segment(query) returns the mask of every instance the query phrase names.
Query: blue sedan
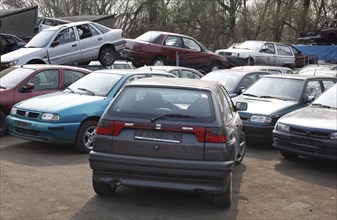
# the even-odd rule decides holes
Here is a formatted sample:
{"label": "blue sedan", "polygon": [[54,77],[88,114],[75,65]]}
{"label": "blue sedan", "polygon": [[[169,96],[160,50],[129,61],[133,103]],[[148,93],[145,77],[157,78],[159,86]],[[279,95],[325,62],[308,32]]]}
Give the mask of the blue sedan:
{"label": "blue sedan", "polygon": [[74,144],[77,150],[84,153],[88,153],[92,148],[97,124],[101,116],[108,105],[124,85],[139,78],[150,77],[175,77],[174,75],[163,71],[151,72],[143,70],[100,70],[87,75],[70,85],[69,87],[62,91],[36,97],[17,103],[11,110],[10,115],[5,118],[8,125],[10,134],[25,139],[56,144]]}

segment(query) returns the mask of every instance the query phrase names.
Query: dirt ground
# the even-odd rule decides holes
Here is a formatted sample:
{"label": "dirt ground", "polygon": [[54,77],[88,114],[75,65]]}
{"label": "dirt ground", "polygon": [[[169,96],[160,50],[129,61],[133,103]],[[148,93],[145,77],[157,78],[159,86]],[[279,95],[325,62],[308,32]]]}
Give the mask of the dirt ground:
{"label": "dirt ground", "polygon": [[196,194],[156,190],[119,187],[115,195],[108,197],[100,197],[95,194],[91,185],[91,171],[86,154],[79,154],[69,146],[56,146],[26,141],[9,136],[0,138],[0,220],[15,219],[55,219],[59,220],[68,219],[111,219],[182,220],[186,219],[201,220],[205,219],[220,220],[230,219],[269,220],[274,219],[337,220],[337,186],[336,161],[328,161],[304,158],[294,161],[285,160],[272,146],[253,143],[249,143],[246,156],[242,164],[235,167],[233,183],[233,205],[228,209],[213,207],[207,197],[203,194]]}

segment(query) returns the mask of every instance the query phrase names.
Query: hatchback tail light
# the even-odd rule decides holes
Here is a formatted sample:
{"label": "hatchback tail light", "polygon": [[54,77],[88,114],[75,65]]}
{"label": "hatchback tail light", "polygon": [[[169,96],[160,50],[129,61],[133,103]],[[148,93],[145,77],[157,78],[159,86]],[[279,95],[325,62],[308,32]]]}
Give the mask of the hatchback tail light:
{"label": "hatchback tail light", "polygon": [[227,136],[223,128],[206,128],[205,141],[205,142],[212,143],[226,143],[228,140]]}
{"label": "hatchback tail light", "polygon": [[118,136],[123,128],[124,128],[124,123],[122,122],[113,121],[105,120],[100,120],[97,126],[96,130],[96,134],[103,135],[107,135]]}

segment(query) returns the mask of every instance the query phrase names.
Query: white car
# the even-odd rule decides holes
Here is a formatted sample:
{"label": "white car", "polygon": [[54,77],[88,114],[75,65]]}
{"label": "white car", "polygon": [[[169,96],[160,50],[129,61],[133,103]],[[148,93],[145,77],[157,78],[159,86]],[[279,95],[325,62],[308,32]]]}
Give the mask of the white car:
{"label": "white car", "polygon": [[92,22],[74,22],[48,28],[39,33],[28,42],[25,47],[1,56],[1,68],[7,68],[14,65],[33,64],[71,64],[84,63],[88,64],[92,60],[99,60],[103,66],[109,66],[113,64],[120,50],[124,48],[126,42],[123,37],[123,31],[120,29],[111,29],[99,24]]}
{"label": "white car", "polygon": [[109,66],[105,66],[101,65],[99,61],[92,61],[87,65],[79,66],[93,71],[104,69],[136,69],[132,64],[132,62],[123,60],[116,60],[113,64]]}
{"label": "white car", "polygon": [[290,46],[285,44],[273,42],[261,41],[250,40],[242,43],[238,45],[233,48],[227,49],[220,49],[215,51],[216,54],[222,55],[226,57],[234,66],[251,65],[264,65],[281,66],[288,67],[292,69],[295,67],[295,56]]}

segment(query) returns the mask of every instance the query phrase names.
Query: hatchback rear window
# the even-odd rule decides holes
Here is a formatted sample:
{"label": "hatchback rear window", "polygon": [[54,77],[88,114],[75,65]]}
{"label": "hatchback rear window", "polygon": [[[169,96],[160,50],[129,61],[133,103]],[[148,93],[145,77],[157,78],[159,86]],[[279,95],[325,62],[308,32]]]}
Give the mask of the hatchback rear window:
{"label": "hatchback rear window", "polygon": [[207,91],[186,89],[160,88],[130,87],[126,87],[121,93],[110,108],[108,113],[110,116],[147,119],[152,119],[160,117],[161,120],[174,121],[205,122],[210,122],[214,121],[214,110],[210,93]]}

